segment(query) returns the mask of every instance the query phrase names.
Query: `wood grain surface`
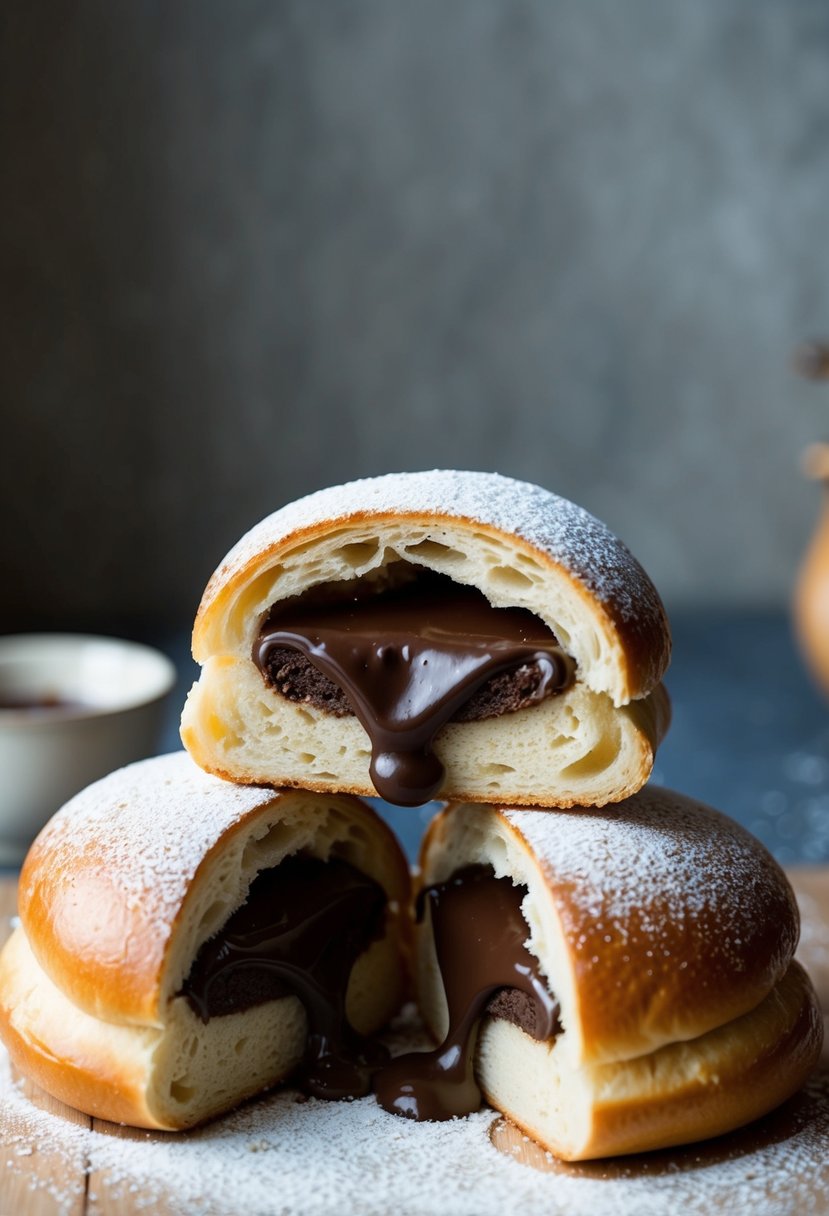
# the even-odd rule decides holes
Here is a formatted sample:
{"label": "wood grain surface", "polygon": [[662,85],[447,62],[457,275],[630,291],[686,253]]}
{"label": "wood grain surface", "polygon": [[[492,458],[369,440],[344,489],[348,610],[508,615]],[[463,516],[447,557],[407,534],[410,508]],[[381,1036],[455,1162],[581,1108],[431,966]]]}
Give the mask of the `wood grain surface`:
{"label": "wood grain surface", "polygon": [[[80,1152],[76,1158],[68,1158],[64,1145],[59,1155],[42,1149],[30,1159],[17,1156],[18,1149],[3,1124],[3,1112],[0,1108],[0,1216],[100,1216],[145,1216],[147,1210],[138,1197],[133,1205],[122,1191],[110,1194],[106,1177],[88,1170]],[[829,868],[799,868],[788,871],[801,906],[802,934],[798,955],[812,975],[824,1009],[829,1012]],[[558,1172],[574,1169],[558,1164],[503,1118],[493,1127],[492,1140],[497,1149],[536,1169]],[[55,1101],[30,1082],[23,1081],[24,1092],[34,1105],[86,1128],[97,1128],[124,1139],[147,1139],[149,1133],[94,1120]],[[15,910],[15,883],[0,880],[0,946],[8,935]],[[178,1216],[180,1208],[153,1202],[153,1216]],[[824,1050],[824,1066],[829,1065],[829,1032]],[[594,1169],[598,1162],[576,1168],[584,1172]],[[60,1202],[53,1196],[60,1193]]]}

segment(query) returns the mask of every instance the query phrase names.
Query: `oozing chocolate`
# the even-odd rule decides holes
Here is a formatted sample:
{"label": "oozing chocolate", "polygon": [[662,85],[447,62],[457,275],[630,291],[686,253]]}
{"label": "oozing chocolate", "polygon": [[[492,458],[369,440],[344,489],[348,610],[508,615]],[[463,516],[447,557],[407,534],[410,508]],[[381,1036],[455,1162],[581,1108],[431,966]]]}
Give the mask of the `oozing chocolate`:
{"label": "oozing chocolate", "polygon": [[[448,721],[487,717],[535,704],[572,684],[575,666],[540,619],[525,609],[492,607],[480,591],[427,571],[419,571],[417,578],[396,589],[370,595],[363,589],[345,599],[322,602],[312,594],[275,604],[262,626],[252,656],[268,682],[292,700],[309,700],[338,716],[352,711],[368,734],[372,745],[371,779],[380,796],[397,805],[420,805],[439,793],[444,769],[432,750],[433,738]],[[297,652],[317,670],[313,676],[290,658]]]}
{"label": "oozing chocolate", "polygon": [[322,861],[300,853],[259,874],[250,886],[247,901],[232,914],[221,930],[201,947],[181,991],[201,1020],[245,1010],[278,997],[294,994],[303,1002],[308,1022],[308,1044],[300,1080],[307,1092],[326,1098],[360,1096],[370,1089],[370,1069],[379,1062],[377,1047],[362,1038],[347,1021],[345,1003],[348,980],[355,960],[379,932],[387,899],[381,886],[340,858]]}
{"label": "oozing chocolate", "polygon": [[428,888],[423,894],[429,904],[437,957],[446,993],[449,1027],[443,1043],[433,1051],[399,1056],[375,1074],[374,1087],[379,1103],[390,1112],[418,1120],[442,1120],[477,1110],[483,1100],[474,1075],[474,1062],[481,1017],[487,1012],[513,1020],[536,1039],[547,1040],[560,1030],[558,1002],[550,994],[537,962],[524,945],[529,931],[520,909],[527,888],[513,885],[508,878],[497,879],[488,866],[472,866],[461,870],[446,882]]}

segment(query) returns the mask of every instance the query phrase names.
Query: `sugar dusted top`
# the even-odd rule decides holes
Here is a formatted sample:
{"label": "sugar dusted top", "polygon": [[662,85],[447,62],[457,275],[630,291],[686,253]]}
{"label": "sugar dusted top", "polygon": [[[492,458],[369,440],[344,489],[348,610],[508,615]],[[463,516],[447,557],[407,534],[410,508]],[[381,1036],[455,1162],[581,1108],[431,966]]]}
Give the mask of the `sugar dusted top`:
{"label": "sugar dusted top", "polygon": [[572,888],[571,904],[586,921],[602,917],[609,928],[621,929],[636,914],[650,934],[658,935],[665,923],[647,921],[647,910],[657,905],[674,925],[715,915],[718,934],[751,932],[752,907],[747,896],[766,902],[787,885],[784,876],[763,845],[740,825],[719,812],[678,793],[650,785],[621,804],[597,810],[579,808],[547,815],[536,811],[504,810],[505,817],[521,833],[556,884]]}
{"label": "sugar dusted top", "polygon": [[[53,868],[69,872],[79,858],[94,852],[96,866],[107,875],[117,874],[125,908],[140,908],[156,922],[159,933],[165,935],[204,856],[230,827],[277,796],[271,790],[230,784],[200,770],[184,751],[136,763],[110,774],[75,796],[43,829],[36,846],[39,857],[49,853]],[[25,897],[28,866],[20,884]]]}
{"label": "sugar dusted top", "polygon": [[[202,861],[224,834],[252,812],[280,797],[275,791],[232,784],[202,772],[184,751],[133,764],[109,775],[78,794],[48,823],[33,846],[22,871],[19,894],[21,919],[34,949],[43,937],[44,949],[59,950],[77,959],[77,974],[95,966],[121,974],[146,974],[161,966],[181,904]],[[39,959],[48,973],[49,957]]]}
{"label": "sugar dusted top", "polygon": [[601,521],[579,506],[543,488],[494,473],[447,470],[391,474],[326,488],[286,505],[254,526],[230,551],[208,585],[200,611],[204,611],[222,585],[233,579],[261,554],[290,537],[324,523],[395,514],[473,521],[522,538],[561,565],[624,623],[657,622],[664,629],[664,610],[653,584],[627,548]]}
{"label": "sugar dusted top", "polygon": [[799,929],[795,898],[781,869],[761,843],[728,817],[683,795],[656,787],[646,787],[624,802],[606,809],[547,812],[505,810],[500,813],[527,843],[548,885],[578,979],[583,1019],[597,1039],[619,1031],[625,1018],[647,1025],[669,1025],[682,1039],[684,1021],[717,1025],[754,1007],[782,977],[794,953]]}

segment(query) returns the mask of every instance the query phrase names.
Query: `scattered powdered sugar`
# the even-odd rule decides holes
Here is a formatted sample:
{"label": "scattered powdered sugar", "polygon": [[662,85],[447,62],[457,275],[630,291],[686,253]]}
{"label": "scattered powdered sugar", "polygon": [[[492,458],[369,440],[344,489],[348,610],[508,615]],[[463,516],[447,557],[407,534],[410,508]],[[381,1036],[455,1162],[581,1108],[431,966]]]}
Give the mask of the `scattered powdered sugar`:
{"label": "scattered powdered sugar", "polygon": [[[0,1125],[9,1174],[23,1174],[33,1188],[46,1190],[59,1213],[74,1213],[88,1186],[86,1211],[97,1211],[97,1199],[127,1215],[161,1208],[171,1216],[324,1216],[345,1211],[367,1216],[497,1216],[521,1210],[553,1216],[650,1216],[679,1213],[707,1215],[722,1208],[762,1216],[826,1211],[825,1193],[829,1182],[829,1073],[818,1074],[802,1093],[753,1128],[709,1143],[641,1157],[573,1166],[558,1165],[529,1142],[545,1170],[518,1163],[494,1147],[490,1138],[497,1116],[489,1110],[449,1122],[416,1124],[384,1113],[370,1097],[345,1104],[307,1100],[287,1088],[250,1104],[202,1129],[183,1135],[93,1130],[42,1110],[31,1102],[12,1079],[6,1054],[0,1047]],[[36,1165],[47,1156],[51,1169],[40,1178]]]}
{"label": "scattered powdered sugar", "polygon": [[794,950],[795,920],[792,897],[783,874],[761,843],[728,817],[685,796],[649,785],[624,802],[598,810],[583,809],[549,812],[506,810],[501,813],[526,840],[549,877],[565,931],[577,950],[598,932],[605,942],[628,941],[631,964],[652,977],[655,992],[663,978],[676,974],[677,960],[671,952],[682,939],[688,956],[705,958],[712,972],[738,975],[756,972],[758,958],[769,959],[768,926],[770,918],[780,935],[779,954]]}
{"label": "scattered powdered sugar", "polygon": [[86,788],[55,815],[43,831],[36,847],[42,857],[48,856],[48,881],[69,882],[79,866],[99,873],[116,893],[123,908],[140,911],[142,922],[157,928],[159,949],[163,948],[182,900],[206,854],[229,828],[259,807],[279,797],[275,791],[229,783],[203,772],[183,751],[129,765]]}
{"label": "scattered powdered sugar", "polygon": [[284,506],[252,528],[227,555],[208,586],[202,606],[202,611],[222,582],[236,575],[260,554],[292,535],[326,522],[333,524],[350,518],[395,513],[474,521],[521,537],[537,548],[547,552],[615,615],[638,632],[663,629],[664,610],[654,586],[632,554],[604,524],[581,507],[538,486],[493,473],[447,470],[391,474],[326,488]]}

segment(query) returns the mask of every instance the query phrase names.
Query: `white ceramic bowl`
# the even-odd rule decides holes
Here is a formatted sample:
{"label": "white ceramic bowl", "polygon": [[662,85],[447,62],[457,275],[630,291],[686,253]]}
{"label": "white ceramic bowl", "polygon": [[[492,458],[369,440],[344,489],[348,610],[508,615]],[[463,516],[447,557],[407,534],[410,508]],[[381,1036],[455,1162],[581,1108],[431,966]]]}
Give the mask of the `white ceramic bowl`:
{"label": "white ceramic bowl", "polygon": [[[88,784],[127,763],[155,754],[165,701],[177,676],[173,664],[162,653],[137,643],[101,637],[67,634],[27,634],[0,637],[0,865],[18,865],[40,828],[65,801]],[[34,708],[23,708],[19,703],[36,703]]]}

